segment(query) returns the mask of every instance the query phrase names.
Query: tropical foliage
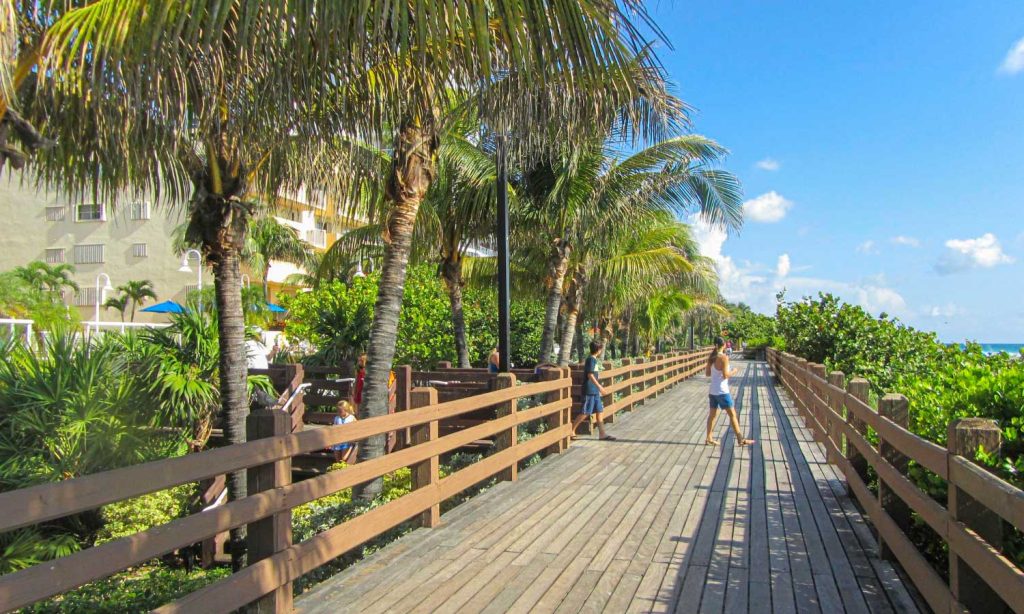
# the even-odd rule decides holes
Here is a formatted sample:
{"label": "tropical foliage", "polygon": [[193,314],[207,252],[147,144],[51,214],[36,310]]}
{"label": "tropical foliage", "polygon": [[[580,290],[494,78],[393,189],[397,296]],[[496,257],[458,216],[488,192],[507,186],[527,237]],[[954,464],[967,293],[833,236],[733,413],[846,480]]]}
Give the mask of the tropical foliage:
{"label": "tropical foliage", "polygon": [[[299,294],[284,301],[291,314],[284,334],[291,340],[308,342],[320,350],[306,360],[329,365],[352,364],[367,345],[379,281],[379,274],[370,274],[347,283],[340,281],[325,282],[313,291]],[[439,361],[455,362],[457,357],[446,289],[430,265],[421,265],[410,269],[405,291],[405,304],[399,320],[399,335],[396,351],[396,364],[410,364],[417,368],[432,368]],[[466,314],[468,350],[474,364],[483,366],[489,353],[496,343],[496,296],[492,289],[467,288]],[[539,342],[542,310],[539,301],[517,301],[512,305],[513,363],[524,366],[532,365]]]}
{"label": "tropical foliage", "polygon": [[977,344],[963,346],[940,343],[934,334],[915,330],[883,314],[875,318],[859,307],[843,303],[831,294],[821,294],[818,298],[780,304],[778,311],[778,328],[788,351],[812,361],[825,364],[827,369],[843,371],[848,377],[864,377],[870,382],[875,396],[890,392],[902,393],[910,400],[910,429],[939,444],[945,444],[948,423],[962,417],[982,417],[995,419],[1003,429],[1005,466],[1004,476],[1024,486],[1020,471],[1024,466],[1024,357],[1004,354],[985,355]]}

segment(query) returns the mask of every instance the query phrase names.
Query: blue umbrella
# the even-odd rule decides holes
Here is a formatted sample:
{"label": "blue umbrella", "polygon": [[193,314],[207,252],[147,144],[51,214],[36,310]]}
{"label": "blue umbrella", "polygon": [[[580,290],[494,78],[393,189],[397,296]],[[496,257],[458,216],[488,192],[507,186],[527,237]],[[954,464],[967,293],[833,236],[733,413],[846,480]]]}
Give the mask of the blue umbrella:
{"label": "blue umbrella", "polygon": [[276,304],[267,302],[267,308],[270,312],[277,313],[286,313],[287,311],[286,309]]}
{"label": "blue umbrella", "polygon": [[141,312],[156,313],[183,313],[187,310],[175,301],[168,300],[151,306],[141,310]]}

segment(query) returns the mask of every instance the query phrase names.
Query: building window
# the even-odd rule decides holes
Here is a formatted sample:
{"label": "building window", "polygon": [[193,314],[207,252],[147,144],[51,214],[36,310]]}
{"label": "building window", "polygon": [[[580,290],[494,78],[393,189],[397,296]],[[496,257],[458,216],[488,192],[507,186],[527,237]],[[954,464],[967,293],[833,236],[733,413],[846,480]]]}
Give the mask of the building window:
{"label": "building window", "polygon": [[75,264],[92,264],[105,262],[104,257],[104,245],[100,244],[94,244],[90,245],[76,245],[74,248],[74,260]]}
{"label": "building window", "polygon": [[141,201],[139,202],[134,202],[130,204],[130,214],[132,220],[150,220],[150,203],[147,201]]}
{"label": "building window", "polygon": [[46,250],[45,255],[45,262],[48,264],[58,264],[65,263],[65,248],[51,248]]}
{"label": "building window", "polygon": [[95,306],[97,298],[96,289],[93,285],[89,287],[83,287],[76,293],[74,303],[77,306]]}
{"label": "building window", "polygon": [[45,208],[46,221],[55,222],[64,221],[66,218],[66,207],[62,206],[51,206]]}
{"label": "building window", "polygon": [[138,258],[143,258],[148,257],[148,248],[146,243],[137,243],[132,245],[132,256]]}
{"label": "building window", "polygon": [[101,221],[105,220],[104,207],[102,203],[85,203],[76,205],[76,221],[80,222],[93,221]]}

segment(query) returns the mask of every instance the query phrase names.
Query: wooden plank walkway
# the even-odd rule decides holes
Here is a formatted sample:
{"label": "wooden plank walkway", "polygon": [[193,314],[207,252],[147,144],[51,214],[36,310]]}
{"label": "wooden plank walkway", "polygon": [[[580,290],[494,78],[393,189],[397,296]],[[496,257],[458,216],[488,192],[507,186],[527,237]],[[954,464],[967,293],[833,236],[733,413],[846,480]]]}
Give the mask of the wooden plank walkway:
{"label": "wooden plank walkway", "polygon": [[722,415],[718,425],[719,449],[703,445],[706,416],[706,377],[692,379],[619,419],[609,430],[620,440],[608,443],[582,438],[569,451],[521,473],[517,483],[501,483],[442,517],[442,527],[415,531],[298,598],[296,608],[306,614],[340,612],[707,612],[853,613],[918,612],[914,600],[890,564],[877,558],[877,542],[845,491],[845,484],[797,417],[791,403],[772,386],[765,363],[737,361],[743,375],[732,382],[744,430],[759,441],[753,448],[738,449]]}

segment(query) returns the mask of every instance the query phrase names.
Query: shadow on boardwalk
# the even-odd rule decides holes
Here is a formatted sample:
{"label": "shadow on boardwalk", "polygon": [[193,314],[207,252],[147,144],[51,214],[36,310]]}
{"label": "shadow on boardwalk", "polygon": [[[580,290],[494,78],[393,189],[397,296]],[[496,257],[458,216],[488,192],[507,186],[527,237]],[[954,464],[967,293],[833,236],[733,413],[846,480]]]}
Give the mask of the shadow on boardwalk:
{"label": "shadow on boardwalk", "polygon": [[744,430],[759,442],[751,448],[737,448],[722,416],[717,427],[723,445],[714,449],[703,445],[706,410],[706,380],[690,380],[610,426],[618,442],[579,441],[572,449],[523,473],[519,483],[502,483],[446,515],[440,528],[417,530],[299,598],[296,608],[306,613],[335,612],[342,609],[364,612],[626,612],[914,612],[917,608],[890,565],[875,556],[876,542],[845,492],[843,482],[798,420],[790,403],[777,395],[764,362],[737,363],[744,373],[733,385]]}

